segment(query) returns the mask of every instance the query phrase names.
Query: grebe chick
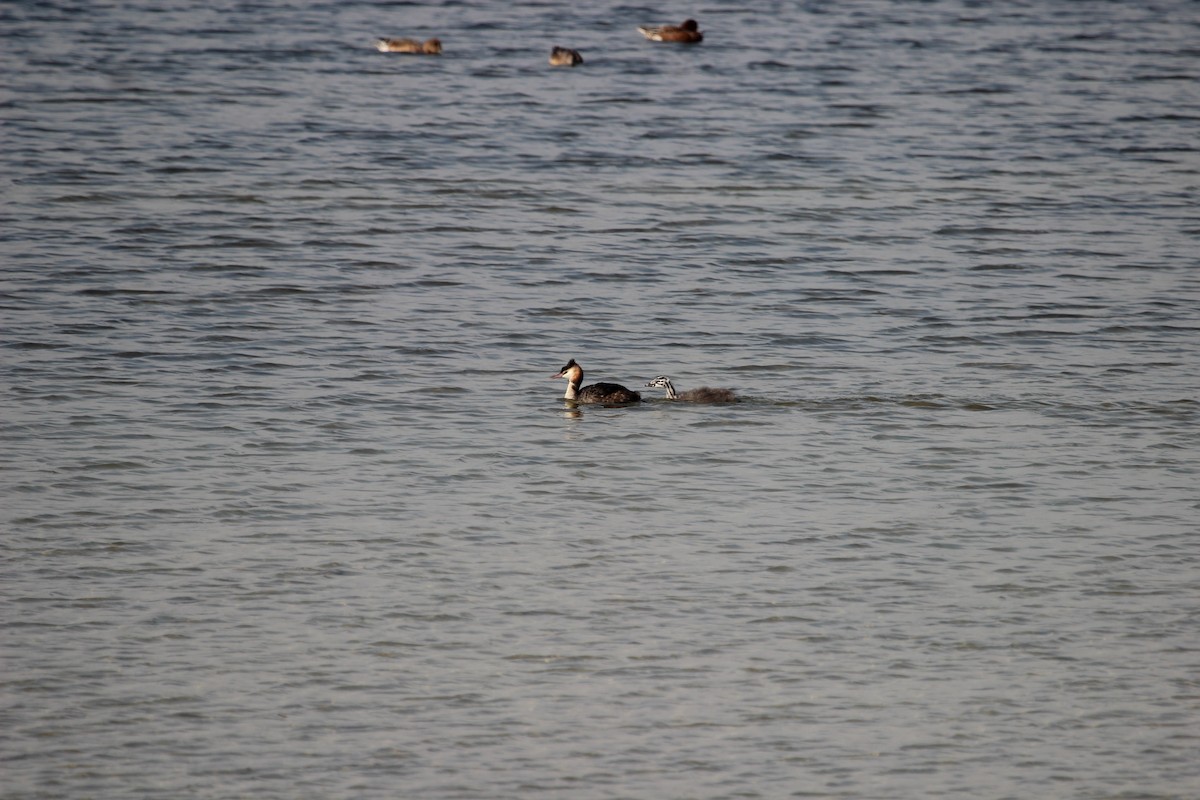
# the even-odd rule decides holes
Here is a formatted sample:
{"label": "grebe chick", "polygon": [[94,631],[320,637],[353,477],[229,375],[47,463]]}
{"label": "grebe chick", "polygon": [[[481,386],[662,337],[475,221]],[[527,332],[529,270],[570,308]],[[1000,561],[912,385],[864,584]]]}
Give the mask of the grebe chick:
{"label": "grebe chick", "polygon": [[652,41],[663,42],[688,43],[697,43],[703,41],[703,34],[699,31],[697,22],[691,18],[676,26],[639,26],[638,30],[646,38]]}
{"label": "grebe chick", "polygon": [[601,382],[580,388],[585,372],[572,358],[560,371],[550,378],[566,378],[568,385],[563,399],[580,403],[620,404],[641,402],[641,394],[618,384]]}
{"label": "grebe chick", "polygon": [[723,388],[702,387],[677,393],[669,377],[660,375],[656,377],[646,384],[646,387],[659,388],[665,388],[666,400],[705,403],[732,403],[740,401],[732,390]]}
{"label": "grebe chick", "polygon": [[549,59],[550,66],[575,66],[583,63],[583,59],[581,55],[578,51],[572,49],[555,46],[552,50]]}
{"label": "grebe chick", "polygon": [[382,52],[393,52],[417,54],[440,55],[442,51],[442,46],[440,40],[436,38],[431,38],[423,43],[413,39],[408,38],[392,39],[382,38],[377,40],[376,45],[377,49]]}

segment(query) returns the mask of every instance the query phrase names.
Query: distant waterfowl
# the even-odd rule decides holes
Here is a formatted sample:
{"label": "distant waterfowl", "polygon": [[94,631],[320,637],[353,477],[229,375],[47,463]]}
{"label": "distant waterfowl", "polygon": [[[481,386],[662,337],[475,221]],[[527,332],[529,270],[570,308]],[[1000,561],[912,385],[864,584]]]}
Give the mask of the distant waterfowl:
{"label": "distant waterfowl", "polygon": [[548,63],[552,66],[575,66],[583,63],[583,59],[580,53],[575,50],[556,46],[552,49]]}
{"label": "distant waterfowl", "polygon": [[622,404],[641,402],[641,394],[618,384],[601,382],[580,388],[585,372],[572,358],[562,369],[550,378],[566,378],[568,385],[563,399],[579,403]]}
{"label": "distant waterfowl", "polygon": [[658,42],[697,43],[703,41],[703,34],[699,31],[697,22],[692,19],[687,19],[678,26],[639,26],[638,30],[649,40]]}
{"label": "distant waterfowl", "polygon": [[677,393],[669,377],[661,375],[656,377],[646,384],[646,387],[665,389],[666,400],[676,401],[706,403],[731,403],[738,402],[738,398],[732,390],[723,388],[702,387]]}
{"label": "distant waterfowl", "polygon": [[414,39],[406,38],[392,39],[382,38],[377,40],[376,45],[377,49],[382,52],[392,52],[418,54],[439,55],[442,51],[442,46],[440,40],[436,38],[432,38],[422,43]]}

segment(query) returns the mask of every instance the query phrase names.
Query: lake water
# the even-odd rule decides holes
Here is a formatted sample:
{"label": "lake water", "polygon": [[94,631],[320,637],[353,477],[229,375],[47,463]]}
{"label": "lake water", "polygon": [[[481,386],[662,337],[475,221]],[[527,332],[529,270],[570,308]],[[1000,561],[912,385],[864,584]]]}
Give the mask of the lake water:
{"label": "lake water", "polygon": [[[1200,796],[1200,12],[1197,2],[767,2],[748,7],[531,2],[9,3],[0,4],[0,101],[3,604],[0,745],[5,800],[44,798],[1191,798]],[[731,405],[670,403],[654,388],[633,408],[571,407],[553,374],[572,357],[597,381],[733,387],[744,401]],[[693,16],[706,35],[700,46],[653,45],[635,29]],[[377,53],[375,36],[441,37],[440,58]],[[552,45],[581,50],[581,68],[549,68]]]}

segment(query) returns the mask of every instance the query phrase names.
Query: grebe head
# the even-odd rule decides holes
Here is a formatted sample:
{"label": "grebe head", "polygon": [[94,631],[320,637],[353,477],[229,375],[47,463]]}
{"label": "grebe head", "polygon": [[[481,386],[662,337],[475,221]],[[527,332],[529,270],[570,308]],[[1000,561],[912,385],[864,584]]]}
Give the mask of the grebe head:
{"label": "grebe head", "polygon": [[666,399],[676,399],[676,393],[670,378],[664,375],[661,375],[654,378],[644,386],[652,388],[661,388],[665,389]]}
{"label": "grebe head", "polygon": [[698,23],[693,19],[687,19],[679,26],[681,30],[687,31],[694,32],[698,30]]}
{"label": "grebe head", "polygon": [[583,377],[583,370],[572,358],[559,372],[551,376],[552,379],[563,378],[567,379],[567,386],[564,398],[569,401],[576,401],[579,397],[579,392]]}
{"label": "grebe head", "polygon": [[581,382],[583,377],[583,370],[572,358],[559,372],[551,376],[552,379],[565,378],[570,382],[575,383]]}

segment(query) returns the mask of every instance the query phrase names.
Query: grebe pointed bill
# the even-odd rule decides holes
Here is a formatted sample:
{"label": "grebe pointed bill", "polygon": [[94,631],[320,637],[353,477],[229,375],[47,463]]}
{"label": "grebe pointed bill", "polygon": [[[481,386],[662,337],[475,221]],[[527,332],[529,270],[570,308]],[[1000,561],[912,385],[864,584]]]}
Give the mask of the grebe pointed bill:
{"label": "grebe pointed bill", "polygon": [[564,396],[565,400],[578,403],[613,405],[620,405],[640,402],[642,399],[639,393],[618,384],[601,382],[581,388],[584,372],[580,365],[572,358],[559,372],[551,376],[552,379],[565,378],[567,382],[567,388]]}

